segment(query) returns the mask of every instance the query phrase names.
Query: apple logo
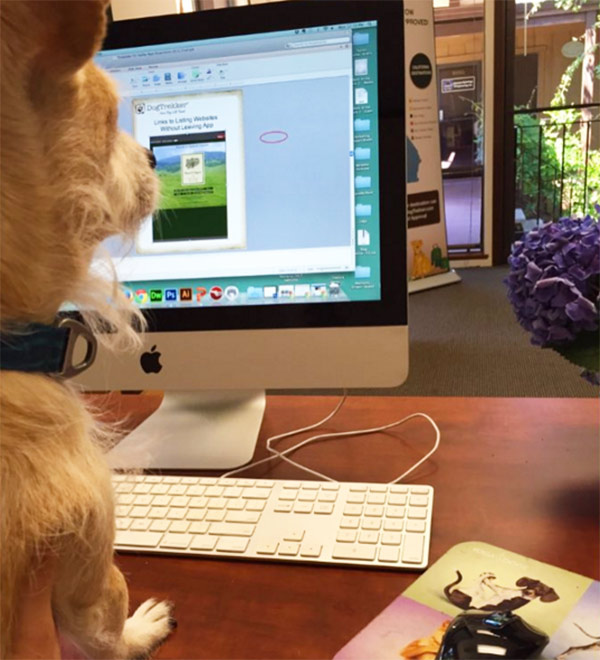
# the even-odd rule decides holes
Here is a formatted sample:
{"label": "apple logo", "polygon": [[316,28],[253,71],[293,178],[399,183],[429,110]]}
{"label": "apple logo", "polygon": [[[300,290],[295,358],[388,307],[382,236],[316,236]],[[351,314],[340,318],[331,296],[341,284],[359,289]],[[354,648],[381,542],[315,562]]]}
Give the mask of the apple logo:
{"label": "apple logo", "polygon": [[142,368],[145,373],[157,373],[162,370],[162,366],[159,361],[161,354],[160,352],[156,351],[156,345],[153,345],[149,352],[142,353],[140,360],[140,364]]}

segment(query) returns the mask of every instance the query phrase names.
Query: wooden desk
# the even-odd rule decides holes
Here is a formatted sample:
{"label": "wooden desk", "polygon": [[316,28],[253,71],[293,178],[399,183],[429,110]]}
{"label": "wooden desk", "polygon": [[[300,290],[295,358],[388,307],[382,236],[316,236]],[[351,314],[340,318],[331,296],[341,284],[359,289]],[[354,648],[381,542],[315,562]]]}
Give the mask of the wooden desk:
{"label": "wooden desk", "polygon": [[[442,442],[438,452],[412,476],[411,482],[431,484],[435,489],[431,563],[457,543],[470,540],[483,541],[599,580],[599,491],[598,402],[592,399],[558,399],[353,397],[325,428],[333,431],[381,425],[420,410],[432,416],[441,428]],[[174,600],[179,629],[157,654],[158,658],[330,658],[416,578],[415,573],[272,563],[123,555],[117,558],[129,581],[133,607],[149,596]],[[432,446],[433,431],[425,421],[412,421],[391,433],[332,441],[299,450],[296,458],[340,480],[387,481],[394,479]],[[337,397],[270,396],[256,454],[263,457],[265,437],[316,421],[334,407]],[[260,466],[247,474],[256,477],[305,478],[289,465],[272,463],[272,467]]]}

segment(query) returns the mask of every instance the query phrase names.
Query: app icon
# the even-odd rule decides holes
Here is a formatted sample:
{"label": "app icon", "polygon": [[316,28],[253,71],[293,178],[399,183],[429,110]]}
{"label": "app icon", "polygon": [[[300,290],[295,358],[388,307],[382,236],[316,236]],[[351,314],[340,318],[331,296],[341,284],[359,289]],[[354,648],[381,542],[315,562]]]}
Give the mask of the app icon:
{"label": "app icon", "polygon": [[330,295],[335,296],[339,295],[341,292],[340,284],[338,282],[332,281],[329,285],[329,291]]}
{"label": "app icon", "polygon": [[227,299],[231,301],[233,301],[238,297],[239,293],[239,289],[235,286],[231,285],[233,286],[228,286],[225,290],[224,294]]}
{"label": "app icon", "polygon": [[223,289],[219,286],[213,286],[210,290],[210,296],[213,300],[217,301],[221,299],[223,295]]}
{"label": "app icon", "polygon": [[356,279],[365,279],[370,277],[371,275],[371,267],[369,266],[358,266],[357,264],[355,271],[355,275]]}
{"label": "app icon", "polygon": [[164,79],[166,82],[170,82],[172,78],[172,74],[169,72],[165,72],[164,75]]}
{"label": "app icon", "polygon": [[124,287],[123,290],[123,292],[127,300],[132,301],[130,300],[134,300],[134,294],[132,290],[126,287]]}
{"label": "app icon", "polygon": [[184,302],[188,302],[192,301],[192,289],[188,287],[184,287],[186,288],[180,288],[179,294],[180,300]]}
{"label": "app icon", "polygon": [[370,130],[370,119],[356,118],[354,122],[354,128],[355,132],[365,132]]}
{"label": "app icon", "polygon": [[198,79],[200,74],[200,73],[199,69],[195,68],[191,71],[192,79]]}
{"label": "app icon", "polygon": [[207,289],[204,287],[196,287],[196,300],[197,302],[201,302],[203,297],[207,295]]}
{"label": "app icon", "polygon": [[186,73],[182,71],[178,71],[180,72],[177,72],[177,79],[180,80],[184,80],[186,77]]}
{"label": "app icon", "polygon": [[357,189],[362,189],[369,188],[371,185],[371,177],[369,176],[362,176],[360,175],[355,177],[355,185]]}
{"label": "app icon", "polygon": [[367,217],[371,215],[372,211],[372,205],[370,204],[362,204],[360,203],[356,205],[356,216],[359,217]]}
{"label": "app icon", "polygon": [[361,105],[368,104],[368,93],[367,89],[363,88],[355,88],[355,105]]}
{"label": "app icon", "polygon": [[262,287],[254,286],[249,286],[247,289],[247,298],[250,299],[255,299],[262,298],[263,296],[263,291]]}
{"label": "app icon", "polygon": [[327,296],[327,284],[311,284],[311,296],[316,297],[323,298]]}
{"label": "app icon", "polygon": [[294,294],[296,298],[306,298],[310,296],[310,284],[296,284],[294,290]]}
{"label": "app icon", "polygon": [[357,161],[369,160],[371,156],[371,149],[368,147],[356,147],[355,152],[355,157]]}
{"label": "app icon", "polygon": [[370,246],[370,234],[368,230],[364,229],[358,229],[357,236],[357,242],[358,246]]}
{"label": "app icon", "polygon": [[354,76],[368,75],[368,60],[365,58],[359,58],[354,61]]}
{"label": "app icon", "polygon": [[267,298],[276,299],[278,296],[277,287],[275,286],[265,286],[264,289],[264,297]]}
{"label": "app icon", "polygon": [[353,46],[365,46],[369,44],[369,33],[365,32],[354,32],[353,37]]}
{"label": "app icon", "polygon": [[161,78],[159,74],[154,74],[152,80],[153,78],[153,82],[156,82],[154,83],[160,82]]}
{"label": "app icon", "polygon": [[141,80],[142,83],[145,84],[149,82],[149,77],[146,75],[142,75]]}
{"label": "app icon", "polygon": [[294,298],[294,285],[280,285],[278,289],[278,294],[279,298]]}
{"label": "app icon", "polygon": [[163,291],[159,289],[151,289],[150,292],[150,302],[162,302],[163,298]]}
{"label": "app icon", "polygon": [[135,291],[135,302],[138,304],[143,304],[148,302],[148,294],[146,290],[144,289],[139,289]]}
{"label": "app icon", "polygon": [[166,289],[165,292],[165,301],[170,301],[168,302],[177,301],[177,289],[171,289]]}

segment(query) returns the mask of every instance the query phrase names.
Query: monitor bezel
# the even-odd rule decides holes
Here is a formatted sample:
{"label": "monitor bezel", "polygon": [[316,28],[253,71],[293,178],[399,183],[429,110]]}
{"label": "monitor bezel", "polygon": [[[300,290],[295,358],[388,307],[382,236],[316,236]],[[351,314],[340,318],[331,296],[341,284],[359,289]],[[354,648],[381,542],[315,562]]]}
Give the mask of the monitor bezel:
{"label": "monitor bezel", "polygon": [[398,0],[294,0],[292,1],[111,22],[101,50],[106,51],[123,48],[200,40],[373,20],[377,21],[377,45],[379,108],[380,244],[381,299],[372,301],[331,301],[254,305],[143,309],[149,331],[170,332],[245,329],[276,329],[281,328],[407,326],[406,220],[403,2]]}

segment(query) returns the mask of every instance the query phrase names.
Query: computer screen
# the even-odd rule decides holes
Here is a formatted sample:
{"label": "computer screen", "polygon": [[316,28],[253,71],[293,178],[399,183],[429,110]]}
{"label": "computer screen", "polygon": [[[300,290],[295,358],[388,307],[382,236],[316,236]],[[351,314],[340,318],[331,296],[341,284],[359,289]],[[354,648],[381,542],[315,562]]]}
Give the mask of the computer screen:
{"label": "computer screen", "polygon": [[140,355],[114,358],[105,352],[79,380],[94,389],[141,389],[361,387],[398,385],[405,379],[408,367],[406,281],[405,155],[402,2],[316,0],[311,2],[288,2],[113,23],[96,63],[116,79],[120,95],[119,126],[153,152],[161,185],[159,208],[144,222],[134,241],[111,238],[105,243],[125,292],[144,312],[150,325]]}

